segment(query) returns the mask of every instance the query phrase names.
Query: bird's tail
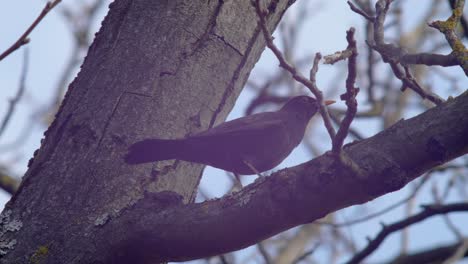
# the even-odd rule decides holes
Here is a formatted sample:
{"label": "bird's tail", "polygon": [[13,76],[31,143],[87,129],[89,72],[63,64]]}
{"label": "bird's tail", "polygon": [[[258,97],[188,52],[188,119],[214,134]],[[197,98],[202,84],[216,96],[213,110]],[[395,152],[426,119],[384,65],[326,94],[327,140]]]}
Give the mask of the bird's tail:
{"label": "bird's tail", "polygon": [[183,140],[146,139],[135,143],[129,147],[128,152],[124,158],[125,162],[129,164],[136,164],[145,163],[164,160],[172,159],[176,158],[183,144]]}

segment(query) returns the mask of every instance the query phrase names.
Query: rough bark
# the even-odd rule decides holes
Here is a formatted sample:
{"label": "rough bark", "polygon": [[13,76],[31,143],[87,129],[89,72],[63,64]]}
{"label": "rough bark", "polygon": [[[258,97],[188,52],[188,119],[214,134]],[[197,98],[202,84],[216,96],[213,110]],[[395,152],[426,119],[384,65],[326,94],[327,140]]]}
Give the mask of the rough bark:
{"label": "rough bark", "polygon": [[[5,253],[0,263],[153,263],[171,260],[187,260],[239,249],[294,226],[312,221],[340,208],[368,201],[399,188],[433,167],[468,152],[468,93],[409,120],[402,121],[374,137],[346,146],[344,150],[366,173],[358,176],[335,161],[332,156],[326,155],[262,179],[233,195],[199,204],[192,204],[202,169],[201,165],[175,161],[159,162],[155,165],[129,166],[121,162],[127,146],[138,139],[150,136],[164,138],[177,137],[204,129],[224,120],[264,46],[250,1],[189,1],[120,0],[113,4],[76,80],[72,84],[55,121],[48,130],[44,141],[29,169],[19,190],[7,205],[1,217],[0,248]],[[269,7],[271,29],[275,25],[291,1],[274,1]]]}
{"label": "rough bark", "polygon": [[[257,26],[257,18],[250,1],[117,0],[113,3],[90,49],[79,74],[70,87],[54,122],[45,133],[45,137],[28,170],[18,191],[7,205],[1,217],[0,240],[1,263],[96,263],[105,262],[102,257],[112,252],[101,252],[97,241],[106,240],[98,230],[118,218],[148,193],[175,193],[186,203],[193,202],[203,169],[202,165],[175,161],[161,162],[155,165],[129,166],[123,163],[122,158],[127,146],[139,139],[147,137],[174,138],[205,129],[224,120],[231,109],[249,74],[264,48],[264,41]],[[287,7],[295,1],[274,0],[264,4],[269,10],[269,28],[274,29]],[[162,205],[151,210],[161,211],[166,207]]]}

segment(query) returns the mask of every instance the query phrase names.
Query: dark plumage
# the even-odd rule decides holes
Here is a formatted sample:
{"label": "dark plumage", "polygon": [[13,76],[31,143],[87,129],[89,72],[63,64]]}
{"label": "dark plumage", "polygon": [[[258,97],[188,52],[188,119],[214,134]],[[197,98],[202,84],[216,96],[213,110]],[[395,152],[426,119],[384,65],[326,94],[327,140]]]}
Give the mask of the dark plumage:
{"label": "dark plumage", "polygon": [[[207,130],[182,139],[146,139],[131,145],[124,159],[129,164],[137,164],[172,159],[176,159],[205,164],[239,174],[247,175],[265,171],[273,168],[283,161],[301,141],[304,135],[306,127],[310,119],[318,111],[318,104],[315,99],[307,96],[297,96],[288,101],[279,111],[259,113],[229,121]],[[334,101],[326,101],[326,104],[330,104]]]}

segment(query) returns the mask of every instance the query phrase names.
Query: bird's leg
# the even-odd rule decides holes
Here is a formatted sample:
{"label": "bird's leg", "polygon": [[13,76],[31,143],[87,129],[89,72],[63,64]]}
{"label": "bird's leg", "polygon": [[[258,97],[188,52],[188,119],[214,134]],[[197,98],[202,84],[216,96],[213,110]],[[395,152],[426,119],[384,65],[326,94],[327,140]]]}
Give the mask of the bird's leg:
{"label": "bird's leg", "polygon": [[259,171],[248,161],[247,160],[243,160],[244,164],[248,166],[252,171],[260,177],[264,176],[262,175],[261,175]]}

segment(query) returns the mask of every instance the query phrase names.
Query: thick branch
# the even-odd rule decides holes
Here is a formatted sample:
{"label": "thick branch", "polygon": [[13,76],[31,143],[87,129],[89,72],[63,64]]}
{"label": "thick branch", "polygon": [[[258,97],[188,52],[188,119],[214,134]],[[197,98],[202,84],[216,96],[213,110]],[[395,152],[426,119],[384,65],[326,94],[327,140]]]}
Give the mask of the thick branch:
{"label": "thick branch", "polygon": [[[104,233],[99,241],[93,241],[101,252],[112,252],[110,258],[115,257],[115,252],[121,252],[115,263],[121,263],[129,259],[137,259],[144,263],[173,260],[189,260],[222,253],[246,247],[289,228],[316,220],[333,211],[353,205],[364,203],[384,194],[398,190],[431,168],[441,164],[468,152],[468,118],[466,114],[468,110],[468,92],[456,98],[409,120],[401,121],[384,131],[368,139],[344,146],[344,151],[367,173],[365,178],[358,178],[350,168],[343,166],[329,155],[324,155],[306,163],[274,173],[269,177],[258,180],[241,191],[230,196],[199,204],[183,205],[175,194],[169,192],[147,195],[133,207],[97,230]],[[158,212],[153,209],[166,206],[167,210]],[[159,248],[157,252],[150,249]]]}
{"label": "thick branch", "polygon": [[403,64],[422,64],[430,66],[435,65],[443,66],[445,67],[450,66],[454,66],[459,65],[459,64],[456,58],[453,53],[446,55],[435,54],[429,53],[421,53],[417,54],[404,54],[400,59]]}
{"label": "thick branch", "polygon": [[425,210],[415,215],[393,224],[388,226],[384,226],[381,232],[377,235],[375,239],[371,240],[366,248],[365,248],[353,257],[347,264],[356,264],[361,263],[362,260],[369,255],[378,248],[380,244],[384,241],[386,237],[392,233],[402,229],[411,225],[422,221],[432,216],[440,214],[446,214],[452,212],[468,212],[468,203],[456,203],[454,204],[435,206],[426,207]]}

